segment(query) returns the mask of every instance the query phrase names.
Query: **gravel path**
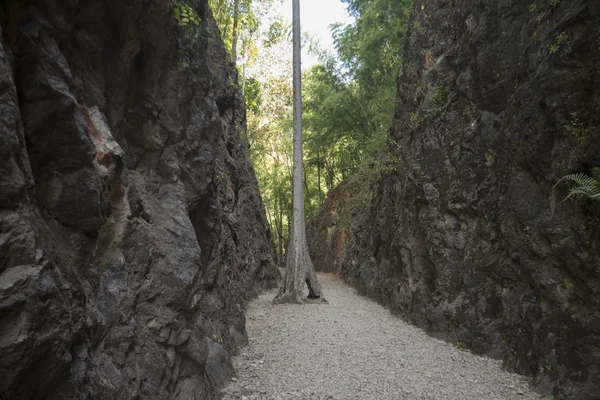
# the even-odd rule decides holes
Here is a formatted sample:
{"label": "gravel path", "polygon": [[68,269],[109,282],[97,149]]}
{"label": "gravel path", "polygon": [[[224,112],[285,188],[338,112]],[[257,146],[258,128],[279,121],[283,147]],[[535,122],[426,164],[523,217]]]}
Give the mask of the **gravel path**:
{"label": "gravel path", "polygon": [[358,399],[389,400],[447,399],[468,400],[542,399],[528,387],[524,378],[502,370],[500,362],[471,354],[445,342],[432,338],[419,329],[404,322],[373,301],[355,294],[354,290],[332,275],[318,274],[329,304],[283,305],[271,305],[276,291],[266,292],[249,305],[247,327],[250,342],[233,361],[238,375],[224,391],[224,400],[283,400],[292,399],[313,400],[330,399],[341,400]]}

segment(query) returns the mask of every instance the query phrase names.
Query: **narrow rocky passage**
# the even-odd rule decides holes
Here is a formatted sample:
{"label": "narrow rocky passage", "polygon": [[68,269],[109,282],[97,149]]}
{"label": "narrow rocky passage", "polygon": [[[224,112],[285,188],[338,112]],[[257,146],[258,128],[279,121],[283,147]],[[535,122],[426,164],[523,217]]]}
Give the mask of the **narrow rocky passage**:
{"label": "narrow rocky passage", "polygon": [[250,342],[233,361],[238,375],[224,391],[226,400],[325,399],[394,399],[475,399],[479,400],[536,399],[542,398],[531,390],[523,377],[502,370],[500,361],[480,357],[429,336],[423,331],[404,322],[371,300],[360,296],[335,276],[321,273],[319,277],[329,304],[313,305],[272,305],[275,290],[263,294],[251,304],[248,311],[247,328]]}

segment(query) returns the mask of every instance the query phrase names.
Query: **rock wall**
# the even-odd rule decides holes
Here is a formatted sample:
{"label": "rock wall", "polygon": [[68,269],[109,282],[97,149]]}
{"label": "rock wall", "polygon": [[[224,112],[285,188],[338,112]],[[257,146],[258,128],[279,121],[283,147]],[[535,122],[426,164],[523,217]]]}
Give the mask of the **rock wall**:
{"label": "rock wall", "polygon": [[344,279],[424,329],[477,352],[504,359],[507,368],[534,377],[541,392],[559,399],[600,399],[600,216],[598,203],[563,200],[568,185],[553,186],[565,174],[588,170],[600,164],[600,1],[572,0],[518,2],[509,0],[416,0],[411,15],[394,121],[389,137],[389,154],[380,171],[371,171],[367,178],[353,177],[359,193],[349,206],[336,204],[335,198],[348,198],[344,193],[336,193],[312,222],[309,231],[322,233],[309,239],[315,265],[325,270],[333,265],[315,241],[340,243],[327,233],[346,236],[345,251],[334,249]]}
{"label": "rock wall", "polygon": [[272,261],[272,246],[245,138],[245,113],[234,67],[228,62],[218,30],[205,0],[191,2],[202,22],[197,26],[179,26],[175,21],[171,0],[98,1],[6,0],[0,6],[1,35],[0,54],[0,398],[7,400],[30,399],[211,399],[231,374],[230,354],[246,340],[243,306],[262,287],[273,286],[279,274]]}
{"label": "rock wall", "polygon": [[307,237],[309,250],[315,269],[321,272],[340,274],[347,254],[349,235],[353,234],[357,224],[361,221],[361,213],[365,210],[360,208],[365,202],[364,198],[359,196],[364,195],[362,186],[366,181],[364,174],[361,178],[353,177],[342,182],[329,192],[323,206],[307,223]]}

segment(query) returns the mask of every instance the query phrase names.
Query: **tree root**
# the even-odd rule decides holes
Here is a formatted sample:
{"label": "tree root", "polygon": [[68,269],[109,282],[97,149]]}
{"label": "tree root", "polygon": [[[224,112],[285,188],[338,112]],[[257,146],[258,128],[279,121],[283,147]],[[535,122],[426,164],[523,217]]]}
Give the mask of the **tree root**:
{"label": "tree root", "polygon": [[309,298],[302,295],[298,293],[288,292],[283,293],[279,293],[273,300],[273,304],[328,304],[327,300],[323,297]]}

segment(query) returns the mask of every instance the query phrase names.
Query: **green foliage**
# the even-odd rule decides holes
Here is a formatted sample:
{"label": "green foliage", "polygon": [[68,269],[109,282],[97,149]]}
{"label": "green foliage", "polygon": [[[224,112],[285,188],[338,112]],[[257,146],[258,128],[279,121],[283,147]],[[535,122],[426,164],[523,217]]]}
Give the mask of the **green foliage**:
{"label": "green foliage", "polygon": [[260,84],[258,80],[251,77],[246,79],[245,83],[245,87],[244,94],[246,102],[246,106],[248,110],[255,114],[259,114],[262,100],[261,95]]}
{"label": "green foliage", "polygon": [[451,92],[448,85],[443,82],[438,83],[438,84],[431,86],[427,93],[426,100],[426,106],[423,112],[426,117],[431,118],[436,117],[440,115],[444,112],[451,102]]}
{"label": "green foliage", "polygon": [[[303,46],[319,56],[319,64],[303,73],[303,125],[305,213],[310,217],[320,207],[328,192],[341,181],[360,171],[367,171],[374,180],[384,172],[395,170],[398,160],[387,151],[392,147],[387,134],[393,117],[396,93],[396,79],[400,72],[409,10],[413,0],[346,0],[350,12],[356,19],[353,24],[332,26],[337,56],[326,54],[317,48],[311,38],[303,37]],[[253,163],[270,224],[278,247],[287,239],[289,223],[291,219],[292,129],[291,44],[291,28],[280,18],[275,17],[257,40],[261,41],[261,54],[248,72],[254,79],[247,78],[244,91],[248,108],[248,135]],[[442,93],[434,96],[433,105],[441,110],[447,96]],[[227,0],[208,0],[212,3],[224,4]]]}
{"label": "green foliage", "polygon": [[288,40],[291,40],[291,25],[286,25],[283,21],[281,17],[278,17],[270,24],[267,32],[265,33],[263,41],[263,45],[267,47],[271,47],[274,45],[284,37]]}
{"label": "green foliage", "polygon": [[355,172],[360,165],[380,156],[386,146],[387,133],[393,116],[396,92],[396,79],[400,71],[401,59],[408,19],[408,10],[412,4],[412,0],[347,0],[349,13],[356,18],[355,23],[348,25],[335,24],[331,27],[338,56],[322,55],[318,66],[314,67],[305,77],[305,124],[307,131],[307,150],[313,167],[325,171],[325,185],[328,190]]}
{"label": "green foliage", "polygon": [[331,189],[339,180],[351,174],[355,169],[360,160],[360,139],[368,137],[359,133],[368,128],[361,117],[360,111],[355,98],[356,85],[344,84],[334,70],[334,63],[331,59],[327,64],[314,66],[304,77],[304,123],[306,131],[306,154],[310,161],[308,168],[321,168],[325,175],[325,183],[327,190]]}
{"label": "green foliage", "polygon": [[199,16],[193,8],[186,4],[178,4],[174,6],[174,15],[177,23],[180,27],[184,27],[189,25],[193,25],[200,26],[201,21]]}
{"label": "green foliage", "polygon": [[292,93],[291,82],[287,76],[275,76],[263,74],[266,70],[277,69],[278,60],[271,58],[271,50],[275,53],[280,53],[278,45],[273,44],[274,48],[264,53],[265,62],[260,64],[260,70],[253,72],[261,78],[248,78],[244,93],[246,97],[248,112],[247,128],[250,145],[250,156],[255,169],[260,190],[279,255],[281,255],[281,247],[287,239],[291,218],[292,145]]}
{"label": "green foliage", "polygon": [[[273,0],[239,0],[238,4],[238,42],[237,46],[239,54],[244,62],[246,58],[253,60],[257,57],[256,52],[255,37],[260,25],[260,20],[263,13],[273,2]],[[226,50],[231,53],[234,36],[234,30],[235,0],[209,0],[209,4],[211,8],[218,27]]]}
{"label": "green foliage", "polygon": [[416,130],[420,126],[423,121],[423,119],[418,113],[414,112],[410,114],[409,121],[409,128],[412,130]]}
{"label": "green foliage", "polygon": [[558,35],[557,35],[555,43],[550,46],[549,51],[551,55],[557,52],[562,44],[568,39],[568,37],[565,32],[563,32]]}
{"label": "green foliage", "polygon": [[571,118],[569,122],[565,127],[568,133],[575,137],[580,143],[584,143],[587,139],[587,135],[590,131],[590,128],[586,126],[583,122],[581,122],[578,116],[578,113],[574,112],[575,113],[571,113]]}
{"label": "green foliage", "polygon": [[567,175],[560,179],[555,186],[562,181],[570,181],[575,184],[569,189],[569,192],[565,200],[572,198],[586,198],[596,200],[600,200],[600,167],[598,167],[593,169],[591,175],[584,173],[578,173]]}
{"label": "green foliage", "polygon": [[201,24],[201,18],[195,9],[190,5],[182,3],[176,3],[173,7],[173,13],[175,22],[179,29],[178,42],[178,71],[186,71],[193,67],[194,55],[199,51],[198,47],[199,39],[203,32]]}
{"label": "green foliage", "polygon": [[540,13],[538,16],[537,14],[536,21],[539,25],[547,15],[547,12],[543,12],[545,13]]}
{"label": "green foliage", "polygon": [[[537,11],[539,11],[535,18],[537,23],[540,24],[548,17],[549,17],[556,7],[560,4],[561,0],[538,0],[536,5],[535,2],[529,5],[528,8],[529,12],[534,13]],[[552,54],[557,51],[561,44],[557,45],[555,44],[551,46]],[[551,7],[547,7],[548,4]]]}
{"label": "green foliage", "polygon": [[344,0],[348,5],[348,12],[357,19],[354,24],[344,26],[338,24],[333,27],[333,31],[336,48],[344,65],[349,68],[356,79],[372,86],[390,82],[390,76],[394,81],[400,70],[402,49],[404,43],[408,19],[408,10],[412,4],[412,0]]}

